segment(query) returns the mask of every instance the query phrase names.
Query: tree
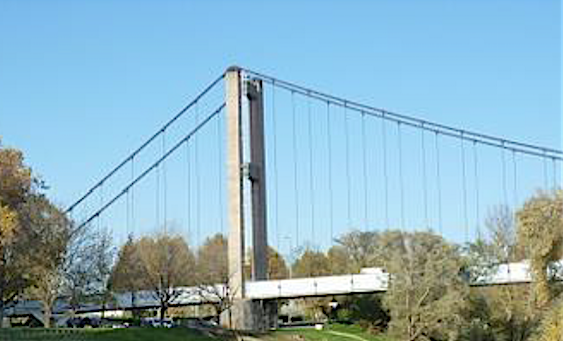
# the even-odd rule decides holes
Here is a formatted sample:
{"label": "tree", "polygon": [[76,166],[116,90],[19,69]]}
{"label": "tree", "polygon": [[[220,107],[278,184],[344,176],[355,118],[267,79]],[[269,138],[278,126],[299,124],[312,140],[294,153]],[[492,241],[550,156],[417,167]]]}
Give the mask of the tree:
{"label": "tree", "polygon": [[360,231],[357,230],[350,232],[337,239],[337,243],[342,246],[342,251],[348,256],[349,260],[348,271],[355,273],[359,272],[361,268],[382,265],[377,263],[378,259],[377,257],[378,252],[377,248],[379,236],[379,233],[374,231]]}
{"label": "tree", "polygon": [[44,327],[49,328],[54,303],[60,293],[63,276],[62,270],[72,229],[72,224],[63,211],[51,203],[44,195],[36,194],[29,196],[23,208],[21,216],[22,223],[25,227],[30,250],[35,250],[29,256],[32,261],[29,265],[33,284],[31,295],[43,302]]}
{"label": "tree", "polygon": [[536,308],[541,309],[545,307],[553,298],[553,294],[548,275],[548,269],[551,263],[560,259],[563,255],[563,189],[549,193],[545,192],[539,192],[524,204],[523,208],[517,213],[518,229],[518,242],[525,248],[526,252],[529,257],[532,276],[534,280],[534,294],[533,303]]}
{"label": "tree", "polygon": [[29,193],[34,189],[33,185],[38,183],[31,173],[31,169],[24,164],[22,153],[15,149],[3,147],[0,141],[0,327],[2,327],[4,308],[15,300],[20,293],[31,284],[27,265],[29,264],[29,250],[25,248],[25,235],[22,230],[19,213]]}
{"label": "tree", "polygon": [[108,286],[113,260],[114,249],[111,244],[111,237],[109,233],[106,229],[94,228],[90,225],[86,225],[73,230],[69,242],[67,254],[63,268],[64,276],[64,286],[63,291],[69,298],[69,302],[71,309],[75,310],[84,302],[94,299],[104,306],[109,296]]}
{"label": "tree", "polygon": [[138,245],[139,255],[144,268],[144,287],[150,288],[160,304],[160,317],[164,318],[167,310],[171,302],[184,292],[181,286],[186,286],[194,284],[195,258],[189,247],[185,241],[181,236],[176,236],[165,232],[152,237],[144,237],[139,240]]}
{"label": "tree", "polygon": [[228,261],[228,248],[226,236],[218,233],[211,237],[208,237],[198,251],[197,262],[198,281],[202,283],[208,284],[227,283],[229,278]]}
{"label": "tree", "polygon": [[106,229],[94,231],[93,242],[91,249],[91,259],[93,263],[93,271],[91,279],[93,283],[92,287],[94,291],[94,294],[102,305],[102,318],[104,315],[106,306],[111,297],[110,283],[111,273],[115,250],[112,245],[110,232]]}
{"label": "tree", "polygon": [[463,263],[457,247],[447,242],[441,237],[428,232],[421,232],[405,233],[397,231],[389,231],[384,234],[380,242],[382,260],[386,269],[390,274],[390,284],[384,299],[384,304],[391,314],[390,333],[403,340],[413,341],[418,340],[446,339],[453,340],[458,336],[464,321],[464,313],[468,305],[468,286],[462,278],[461,273]]}
{"label": "tree", "polygon": [[[488,276],[497,273],[500,264],[506,264],[520,260],[524,257],[523,250],[517,243],[513,215],[511,211],[505,206],[498,206],[490,210],[485,220],[487,234],[473,243],[469,245],[467,253],[467,266],[473,282],[486,281]],[[488,311],[487,320],[481,320],[481,326],[491,326],[497,335],[505,340],[518,341],[527,339],[535,327],[535,312],[530,302],[531,289],[526,286],[516,286],[508,285],[489,287],[472,291],[474,300],[484,300]]]}
{"label": "tree", "polygon": [[234,296],[230,289],[229,284],[230,276],[228,266],[228,249],[227,240],[224,235],[218,233],[211,237],[208,237],[198,251],[197,262],[198,284],[200,297],[204,300],[209,301],[215,310],[216,316],[220,316],[222,312],[228,309],[232,306]]}
{"label": "tree", "polygon": [[323,252],[306,249],[296,261],[293,265],[293,277],[311,277],[329,275],[331,274],[330,264],[327,257]]}
{"label": "tree", "polygon": [[550,310],[545,314],[535,338],[533,339],[536,341],[559,341],[563,340],[563,300],[561,300],[556,304],[554,304]]}
{"label": "tree", "polygon": [[129,292],[131,295],[131,306],[135,308],[136,300],[136,291],[143,289],[143,280],[142,278],[144,269],[141,263],[140,254],[137,248],[137,244],[132,235],[129,235],[126,242],[119,251],[117,260],[113,267],[110,278],[110,287],[113,292]]}
{"label": "tree", "polygon": [[271,280],[281,279],[285,279],[289,277],[289,270],[282,255],[276,250],[272,247],[268,246],[268,279]]}
{"label": "tree", "polygon": [[[278,251],[272,247],[268,245],[268,253],[267,258],[268,262],[267,273],[267,278],[272,280],[275,279],[284,279],[289,277],[289,270],[282,255]],[[244,267],[244,272],[245,278],[251,280],[251,271],[254,260],[253,257],[252,249],[248,249],[247,254],[250,254],[249,260]]]}
{"label": "tree", "polygon": [[340,245],[334,245],[328,250],[327,255],[328,260],[330,265],[330,270],[331,274],[335,275],[344,274],[354,273],[357,267],[351,264],[350,260],[350,256],[347,251],[345,247]]}

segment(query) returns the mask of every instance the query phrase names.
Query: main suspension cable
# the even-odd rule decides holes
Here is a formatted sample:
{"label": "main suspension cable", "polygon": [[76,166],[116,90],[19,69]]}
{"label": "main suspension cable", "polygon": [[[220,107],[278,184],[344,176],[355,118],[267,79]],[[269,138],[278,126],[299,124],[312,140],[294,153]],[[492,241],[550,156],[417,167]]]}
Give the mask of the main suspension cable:
{"label": "main suspension cable", "polygon": [[470,131],[432,122],[415,117],[401,114],[363,104],[324,93],[272,77],[252,70],[244,69],[245,72],[261,79],[266,82],[275,82],[278,87],[312,97],[322,101],[328,101],[335,105],[349,108],[358,112],[364,111],[368,114],[393,121],[401,121],[402,124],[440,133],[442,135],[465,139],[469,141],[476,140],[482,144],[516,150],[520,152],[541,157],[543,153],[555,154],[553,156],[560,160],[563,160],[563,151],[555,149],[493,136],[486,134]]}
{"label": "main suspension cable", "polygon": [[124,187],[122,191],[120,192],[107,202],[92,215],[77,226],[78,230],[82,228],[91,222],[111,206],[141,180],[146,177],[149,173],[157,168],[162,161],[166,159],[184,143],[186,143],[204,126],[213,118],[219,114],[225,107],[225,103],[223,103],[212,113],[170,149],[160,158],[139,175],[134,180]]}
{"label": "main suspension cable", "polygon": [[81,197],[75,202],[67,208],[65,212],[68,213],[81,203],[89,196],[107,180],[111,177],[156,139],[161,134],[189,110],[224,78],[224,72],[210,84],[193,100],[176,114],[174,117],[167,122],[138,148],[134,151],[93,186]]}

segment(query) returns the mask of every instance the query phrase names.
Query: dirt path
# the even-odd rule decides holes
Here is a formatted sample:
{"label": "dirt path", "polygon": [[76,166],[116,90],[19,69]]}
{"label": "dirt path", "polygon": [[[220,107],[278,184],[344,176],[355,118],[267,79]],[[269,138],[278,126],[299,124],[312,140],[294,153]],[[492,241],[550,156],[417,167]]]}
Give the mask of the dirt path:
{"label": "dirt path", "polygon": [[368,340],[357,335],[342,332],[332,331],[328,331],[326,332],[335,335],[342,336],[358,340],[359,341],[368,341]]}

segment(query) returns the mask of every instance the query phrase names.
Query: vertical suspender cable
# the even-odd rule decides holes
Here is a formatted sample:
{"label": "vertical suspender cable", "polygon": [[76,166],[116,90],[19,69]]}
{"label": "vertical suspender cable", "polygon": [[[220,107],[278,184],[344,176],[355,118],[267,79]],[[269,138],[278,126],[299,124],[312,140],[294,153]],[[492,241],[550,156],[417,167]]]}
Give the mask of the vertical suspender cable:
{"label": "vertical suspender cable", "polygon": [[468,211],[467,196],[466,165],[465,150],[465,146],[463,138],[460,141],[461,156],[462,176],[462,180],[463,186],[462,184],[463,196],[463,209],[465,229],[465,242],[468,243],[469,241],[469,232]]}
{"label": "vertical suspender cable", "polygon": [[160,208],[160,170],[161,166],[159,162],[156,167],[155,174],[156,179],[155,202],[156,227],[157,230],[160,230]]}
{"label": "vertical suspender cable", "polygon": [[275,81],[272,84],[272,120],[273,128],[272,126],[273,134],[273,159],[274,181],[274,191],[275,207],[274,207],[276,235],[277,250],[281,255],[280,242],[279,212],[279,186],[278,169],[277,140],[277,128],[276,105],[276,90]]}
{"label": "vertical suspender cable", "polygon": [[332,173],[332,149],[331,126],[330,102],[326,101],[326,111],[327,141],[327,152],[328,168],[327,166],[328,174],[328,184],[329,200],[330,238],[330,246],[334,241],[334,214],[333,210],[334,202],[333,194]]}
{"label": "vertical suspender cable", "polygon": [[291,93],[292,117],[292,126],[293,142],[293,157],[294,179],[294,207],[296,216],[295,220],[296,238],[296,245],[299,246],[299,198],[298,183],[297,156],[297,146],[296,121],[295,95],[295,94],[293,90]]}
{"label": "vertical suspender cable", "polygon": [[501,150],[502,164],[502,179],[503,193],[504,199],[503,197],[504,204],[508,209],[508,201],[507,180],[507,175],[506,166],[505,153],[504,142]]}
{"label": "vertical suspender cable", "polygon": [[366,145],[366,137],[365,118],[365,114],[362,110],[361,115],[362,124],[361,129],[362,144],[363,176],[363,182],[364,192],[363,190],[364,198],[364,219],[365,229],[367,232],[368,228],[368,185],[367,168]]}
{"label": "vertical suspender cable", "polygon": [[126,193],[126,236],[128,236],[130,235],[131,225],[131,208],[130,210],[131,203],[130,196],[131,194],[129,190],[127,190]]}
{"label": "vertical suspender cable", "polygon": [[[134,187],[132,187],[130,191],[131,197],[130,210],[131,224],[131,233],[133,236],[136,228],[135,211],[135,194]],[[135,178],[135,159],[133,156],[131,159],[131,183]]]}
{"label": "vertical suspender cable", "polygon": [[557,190],[558,185],[557,184],[557,166],[556,159],[554,158],[552,158],[553,176],[553,191]]}
{"label": "vertical suspender cable", "polygon": [[348,115],[347,104],[345,101],[344,106],[344,123],[345,145],[345,165],[346,169],[347,199],[347,217],[348,215],[347,228],[351,228],[352,223],[351,212],[351,190],[350,167],[349,144],[349,138]]}
{"label": "vertical suspender cable", "polygon": [[192,194],[191,163],[191,159],[190,140],[186,140],[185,144],[186,148],[186,156],[187,186],[186,190],[187,196],[186,195],[187,201],[187,211],[186,209],[187,214],[186,221],[188,237],[188,241],[191,246],[193,242],[192,227],[192,207],[191,203],[192,199]]}
{"label": "vertical suspender cable", "polygon": [[476,206],[475,215],[476,213],[475,219],[477,235],[477,238],[481,239],[480,222],[480,196],[479,187],[478,166],[478,162],[477,143],[474,139],[473,144],[474,169],[475,195],[475,208]]}
{"label": "vertical suspender cable", "polygon": [[544,182],[544,190],[547,190],[548,188],[548,174],[547,157],[544,151],[543,164]]}
{"label": "vertical suspender cable", "polygon": [[405,221],[404,198],[404,179],[403,175],[402,144],[402,140],[401,123],[397,121],[397,136],[398,148],[399,174],[400,196],[401,230],[402,232],[406,228]]}
{"label": "vertical suspender cable", "polygon": [[[168,231],[167,220],[167,179],[166,164],[166,160],[163,160],[162,165],[162,187],[163,195],[163,224],[165,231]],[[166,131],[163,131],[162,136],[162,156],[164,156],[166,152]]]}
{"label": "vertical suspender cable", "polygon": [[441,181],[441,176],[440,161],[439,138],[439,132],[435,130],[435,144],[436,162],[436,166],[437,188],[438,211],[439,232],[441,236],[443,233],[442,209],[442,204]]}
{"label": "vertical suspender cable", "polygon": [[517,168],[516,155],[516,151],[513,150],[512,153],[513,173],[513,210],[516,211],[518,204],[518,197],[517,176]]}
{"label": "vertical suspender cable", "polygon": [[425,134],[425,130],[421,128],[421,159],[422,165],[423,187],[423,199],[424,211],[425,227],[426,229],[430,228],[428,212],[428,191],[427,180],[426,159],[426,155]]}
{"label": "vertical suspender cable", "polygon": [[[201,216],[201,205],[200,176],[199,153],[199,144],[198,137],[195,135],[194,140],[195,175],[196,197],[196,236],[195,245],[198,246],[200,242]],[[198,126],[200,119],[200,106],[199,101],[196,104],[195,125]]]}
{"label": "vertical suspender cable", "polygon": [[389,189],[388,191],[389,184],[388,180],[387,157],[387,149],[386,126],[386,120],[381,118],[381,130],[382,142],[383,170],[384,190],[385,222],[387,229],[390,229],[389,208]]}
{"label": "vertical suspender cable", "polygon": [[[99,196],[100,202],[100,206],[103,206],[104,204],[104,184],[102,183],[101,187],[100,185]],[[98,221],[98,233],[100,233],[102,232],[103,224],[102,218],[101,214],[100,214],[97,219]]]}
{"label": "vertical suspender cable", "polygon": [[313,166],[314,164],[313,159],[312,142],[313,144],[312,134],[311,99],[312,98],[308,97],[308,106],[307,110],[308,118],[308,137],[309,159],[309,171],[310,189],[310,193],[311,225],[311,243],[314,243],[315,239],[315,223],[316,225],[315,216],[315,193],[313,173]]}

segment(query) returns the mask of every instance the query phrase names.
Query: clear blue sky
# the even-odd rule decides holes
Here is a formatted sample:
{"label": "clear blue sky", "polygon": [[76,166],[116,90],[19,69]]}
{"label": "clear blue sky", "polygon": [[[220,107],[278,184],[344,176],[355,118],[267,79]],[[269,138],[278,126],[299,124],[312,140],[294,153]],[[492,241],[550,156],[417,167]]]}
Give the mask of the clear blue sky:
{"label": "clear blue sky", "polygon": [[[236,64],[338,95],[395,111],[413,114],[434,121],[561,149],[561,2],[556,0],[392,1],[23,1],[0,0],[0,134],[3,144],[23,149],[30,165],[50,186],[49,195],[63,205],[69,204],[228,66]],[[451,216],[449,220],[459,224],[459,217]],[[322,246],[326,241],[312,242]]]}

